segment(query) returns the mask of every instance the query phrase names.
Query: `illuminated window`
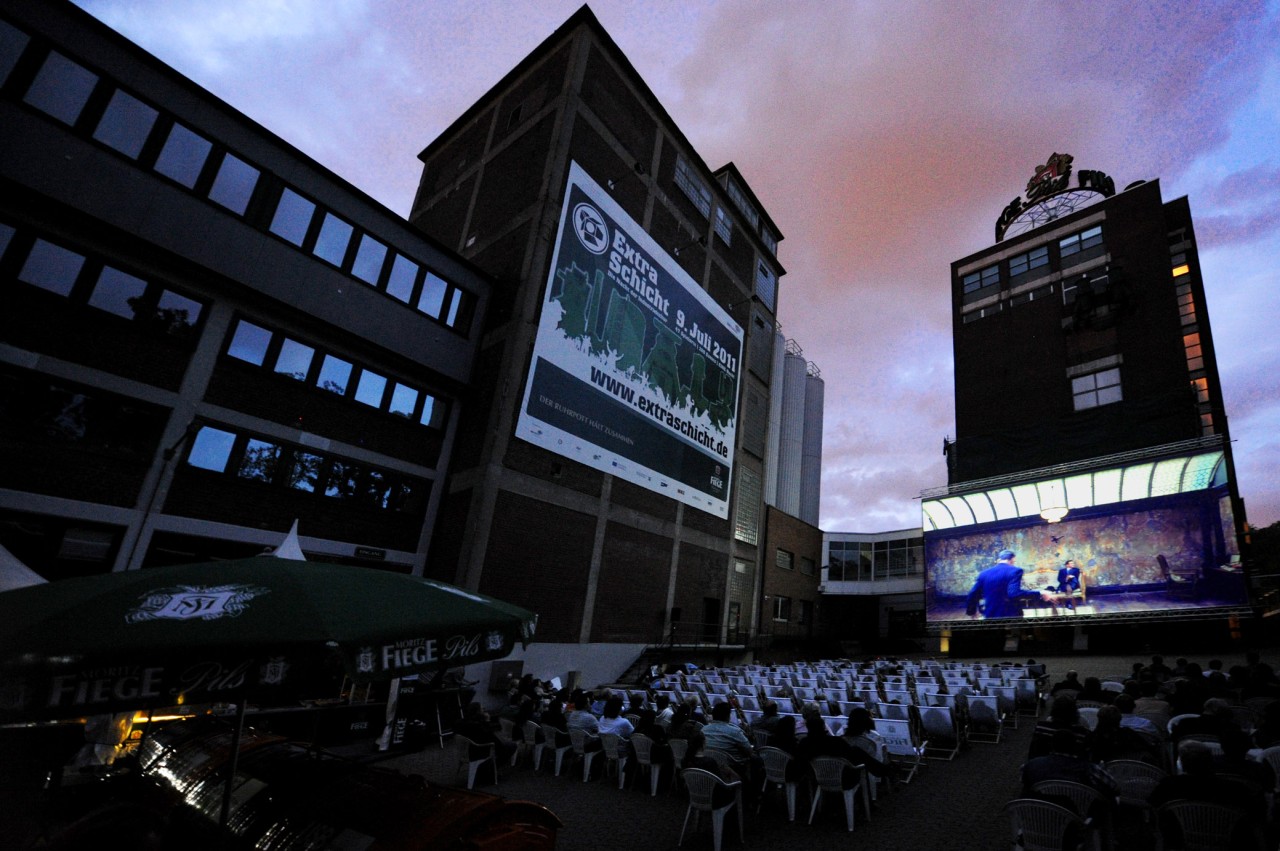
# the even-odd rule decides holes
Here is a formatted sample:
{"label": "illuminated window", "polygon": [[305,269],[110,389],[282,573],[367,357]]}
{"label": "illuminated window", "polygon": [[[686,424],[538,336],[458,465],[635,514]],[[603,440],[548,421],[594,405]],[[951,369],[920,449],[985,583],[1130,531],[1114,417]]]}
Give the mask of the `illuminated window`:
{"label": "illuminated window", "polygon": [[1196,311],[1194,301],[1191,295],[1179,296],[1179,309],[1180,321],[1182,325],[1190,325],[1196,323]]}
{"label": "illuminated window", "polygon": [[999,284],[999,268],[997,264],[976,272],[964,276],[962,280],[962,290],[965,295]]}
{"label": "illuminated window", "polygon": [[1009,261],[1009,275],[1013,277],[1041,267],[1048,266],[1048,246],[1042,246],[1027,253],[1016,256]]}
{"label": "illuminated window", "polygon": [[1184,345],[1186,353],[1188,369],[1191,371],[1199,370],[1204,368],[1203,355],[1200,340],[1200,335],[1196,333],[1184,335]]}
{"label": "illuminated window", "polygon": [[1207,378],[1197,378],[1190,381],[1196,396],[1198,403],[1209,403],[1209,395]]}
{"label": "illuminated window", "polygon": [[1215,434],[1213,415],[1209,413],[1200,414],[1201,430],[1204,436]]}
{"label": "illuminated window", "polygon": [[1072,386],[1074,410],[1078,411],[1122,401],[1119,367],[1114,367],[1072,378]]}
{"label": "illuminated window", "polygon": [[1189,272],[1189,265],[1184,263],[1183,264],[1175,266],[1172,271],[1172,275],[1175,279],[1188,274]]}

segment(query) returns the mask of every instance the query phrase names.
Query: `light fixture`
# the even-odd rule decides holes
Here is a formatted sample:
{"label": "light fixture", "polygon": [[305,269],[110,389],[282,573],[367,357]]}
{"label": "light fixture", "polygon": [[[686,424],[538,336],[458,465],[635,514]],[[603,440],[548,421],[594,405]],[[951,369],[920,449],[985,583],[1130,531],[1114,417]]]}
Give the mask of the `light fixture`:
{"label": "light fixture", "polygon": [[1069,510],[1064,504],[1059,506],[1049,506],[1043,507],[1040,513],[1040,517],[1050,523],[1057,523],[1064,519]]}
{"label": "light fixture", "polygon": [[672,255],[678,257],[685,250],[696,245],[700,246],[704,248],[707,246],[707,238],[704,236],[698,236],[691,241],[685,244],[672,249]]}
{"label": "light fixture", "polygon": [[1036,487],[1041,508],[1040,517],[1050,523],[1060,522],[1068,513],[1062,482],[1056,479],[1037,483]]}
{"label": "light fixture", "polygon": [[619,176],[613,177],[606,180],[606,185],[610,191],[616,190],[617,185],[626,179],[632,176],[644,176],[646,173],[646,167],[638,161],[633,165],[632,169],[625,172]]}

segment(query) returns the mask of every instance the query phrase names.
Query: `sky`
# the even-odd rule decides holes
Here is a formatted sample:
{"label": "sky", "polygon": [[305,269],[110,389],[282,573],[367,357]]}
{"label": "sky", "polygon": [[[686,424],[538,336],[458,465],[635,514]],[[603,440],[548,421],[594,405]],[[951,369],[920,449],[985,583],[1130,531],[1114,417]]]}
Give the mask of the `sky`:
{"label": "sky", "polygon": [[[886,531],[920,526],[920,491],[946,484],[942,439],[954,436],[949,263],[992,244],[995,219],[1051,152],[1071,153],[1077,167],[1105,171],[1120,189],[1138,179],[1160,179],[1164,200],[1188,195],[1193,213],[1241,494],[1255,528],[1280,521],[1280,266],[1280,56],[1280,0],[1167,3],[768,0],[592,0],[592,10],[711,169],[733,161],[784,235],[778,318],[784,332],[820,370],[826,387],[820,527],[825,531]],[[407,215],[421,171],[416,154],[582,5],[574,0],[112,0],[77,0],[89,12],[400,214]]]}

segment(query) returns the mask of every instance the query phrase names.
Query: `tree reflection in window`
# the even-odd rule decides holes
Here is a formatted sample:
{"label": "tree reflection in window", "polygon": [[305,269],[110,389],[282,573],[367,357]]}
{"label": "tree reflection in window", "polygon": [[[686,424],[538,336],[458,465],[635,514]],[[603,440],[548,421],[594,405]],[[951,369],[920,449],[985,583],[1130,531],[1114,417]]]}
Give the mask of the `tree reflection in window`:
{"label": "tree reflection in window", "polygon": [[274,480],[276,471],[280,456],[280,447],[262,440],[254,439],[249,439],[238,470],[238,476],[242,478],[269,483]]}
{"label": "tree reflection in window", "polygon": [[358,492],[361,469],[357,466],[340,461],[334,461],[325,486],[325,496],[347,500],[354,499]]}
{"label": "tree reflection in window", "polygon": [[291,488],[314,494],[319,486],[323,472],[325,459],[321,456],[301,451],[294,451],[287,484]]}

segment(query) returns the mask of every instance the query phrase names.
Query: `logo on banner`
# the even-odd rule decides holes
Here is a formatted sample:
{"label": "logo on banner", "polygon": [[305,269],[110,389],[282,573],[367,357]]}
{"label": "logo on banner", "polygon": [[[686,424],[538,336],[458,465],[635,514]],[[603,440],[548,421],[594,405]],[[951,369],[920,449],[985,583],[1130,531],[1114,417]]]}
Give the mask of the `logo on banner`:
{"label": "logo on banner", "polygon": [[227,617],[237,617],[246,610],[248,602],[255,597],[268,593],[271,589],[248,585],[237,584],[218,586],[181,586],[157,590],[147,595],[139,606],[126,614],[125,619],[128,624],[161,619],[190,620],[194,619],[211,620]]}
{"label": "logo on banner", "polygon": [[503,647],[504,641],[503,634],[499,631],[490,631],[487,636],[487,650],[491,652],[500,651]]}
{"label": "logo on banner", "polygon": [[372,647],[362,647],[356,657],[357,668],[357,672],[363,674],[374,673],[374,652]]}
{"label": "logo on banner", "polygon": [[601,213],[591,204],[583,202],[575,206],[572,215],[572,220],[575,231],[582,245],[592,254],[601,255],[608,249],[610,242],[608,228]]}
{"label": "logo on banner", "polygon": [[260,668],[260,682],[267,685],[278,685],[284,682],[289,666],[284,656],[276,656],[268,659],[265,665]]}

